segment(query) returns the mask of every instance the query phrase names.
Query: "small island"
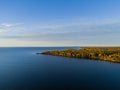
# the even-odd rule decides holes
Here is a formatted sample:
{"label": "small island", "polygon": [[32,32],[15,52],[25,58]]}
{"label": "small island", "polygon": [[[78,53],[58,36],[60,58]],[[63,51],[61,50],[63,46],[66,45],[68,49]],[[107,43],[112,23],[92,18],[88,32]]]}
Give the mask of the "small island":
{"label": "small island", "polygon": [[107,61],[116,63],[120,63],[120,47],[85,47],[87,48],[82,48],[78,50],[74,49],[60,50],[51,51],[47,51],[40,53],[36,53],[39,54],[52,55],[56,56],[60,56],[74,58],[86,59],[97,60]]}

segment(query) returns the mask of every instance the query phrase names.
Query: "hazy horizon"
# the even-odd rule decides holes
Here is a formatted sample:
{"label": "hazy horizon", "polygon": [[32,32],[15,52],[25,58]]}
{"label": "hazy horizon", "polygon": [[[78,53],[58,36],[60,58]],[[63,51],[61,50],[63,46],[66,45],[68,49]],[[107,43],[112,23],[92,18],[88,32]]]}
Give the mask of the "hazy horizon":
{"label": "hazy horizon", "polygon": [[120,46],[120,39],[119,41],[120,35],[120,12],[119,14],[120,7],[119,2],[120,4],[120,0],[0,0],[0,47],[35,47],[62,46]]}

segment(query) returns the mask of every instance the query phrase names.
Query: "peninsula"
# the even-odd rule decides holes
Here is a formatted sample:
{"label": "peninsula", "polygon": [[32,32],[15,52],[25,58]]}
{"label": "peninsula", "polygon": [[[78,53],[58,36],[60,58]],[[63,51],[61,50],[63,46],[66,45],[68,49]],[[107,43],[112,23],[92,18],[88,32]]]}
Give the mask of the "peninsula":
{"label": "peninsula", "polygon": [[60,50],[51,51],[47,51],[40,53],[36,53],[39,54],[52,55],[57,56],[61,56],[75,58],[85,59],[100,60],[107,61],[111,62],[120,63],[120,47],[85,47],[87,48],[82,48],[78,50],[74,49]]}

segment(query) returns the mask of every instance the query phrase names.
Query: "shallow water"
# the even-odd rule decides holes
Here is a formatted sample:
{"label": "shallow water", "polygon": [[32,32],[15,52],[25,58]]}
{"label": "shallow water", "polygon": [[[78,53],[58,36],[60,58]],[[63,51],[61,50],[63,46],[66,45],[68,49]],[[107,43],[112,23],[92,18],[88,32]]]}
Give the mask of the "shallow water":
{"label": "shallow water", "polygon": [[[48,50],[57,50],[66,49],[69,47],[33,47],[25,48],[27,47],[23,47],[19,48],[0,48],[0,90],[81,90],[120,90],[120,64],[106,62],[102,61],[86,60],[63,57],[44,55],[38,55],[34,53],[39,52],[40,52]],[[74,47],[77,48],[79,47]]]}

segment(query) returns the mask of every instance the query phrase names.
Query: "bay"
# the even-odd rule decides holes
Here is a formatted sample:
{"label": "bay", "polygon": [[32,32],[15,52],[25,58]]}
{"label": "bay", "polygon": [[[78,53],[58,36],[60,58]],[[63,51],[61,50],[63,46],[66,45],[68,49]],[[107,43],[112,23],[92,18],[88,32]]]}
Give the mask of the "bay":
{"label": "bay", "polygon": [[36,52],[41,52],[49,50],[62,50],[70,48],[74,48],[79,49],[79,47],[5,47],[1,47],[0,50],[0,90],[81,90],[120,90],[120,64],[105,62],[104,61],[80,59],[71,58],[55,56],[45,55],[39,54],[41,55],[37,55]]}

